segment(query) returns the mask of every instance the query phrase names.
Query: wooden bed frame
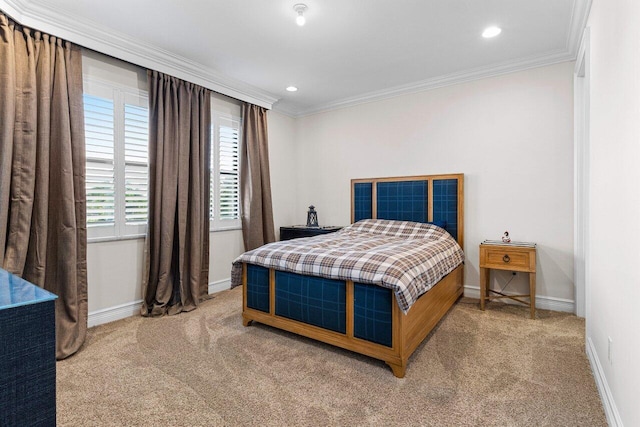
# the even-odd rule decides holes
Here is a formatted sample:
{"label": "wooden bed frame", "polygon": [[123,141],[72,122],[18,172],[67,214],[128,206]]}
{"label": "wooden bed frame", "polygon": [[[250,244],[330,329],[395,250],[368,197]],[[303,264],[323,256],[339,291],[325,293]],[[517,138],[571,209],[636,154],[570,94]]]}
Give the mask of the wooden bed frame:
{"label": "wooden bed frame", "polygon": [[[276,273],[274,269],[269,269],[268,298],[268,312],[255,309],[247,306],[247,265],[243,264],[243,325],[248,326],[254,321],[291,332],[384,361],[389,365],[396,377],[403,379],[409,357],[448,311],[463,293],[463,265],[459,266],[433,286],[431,290],[422,295],[406,314],[401,311],[394,296],[391,305],[391,347],[354,336],[354,282],[345,280],[346,293],[346,333],[340,333],[281,316],[276,314]],[[379,183],[424,182],[424,187],[427,191],[426,209],[424,222],[441,221],[444,215],[449,217],[456,216],[450,221],[456,223],[452,233],[460,245],[463,246],[463,174],[450,174],[386,178],[356,179],[351,181],[352,193],[352,222],[362,218],[362,200],[356,201],[356,189],[359,184],[365,184],[366,191],[370,188],[371,203],[365,207],[364,212],[367,217],[376,218],[381,211],[378,207],[377,187]],[[434,209],[434,182],[454,183],[458,194],[438,198],[437,204],[451,208],[451,204],[455,202],[455,209]],[[393,213],[394,218],[386,217],[381,219],[405,220],[404,213],[397,214]],[[365,205],[369,202],[365,196]]]}

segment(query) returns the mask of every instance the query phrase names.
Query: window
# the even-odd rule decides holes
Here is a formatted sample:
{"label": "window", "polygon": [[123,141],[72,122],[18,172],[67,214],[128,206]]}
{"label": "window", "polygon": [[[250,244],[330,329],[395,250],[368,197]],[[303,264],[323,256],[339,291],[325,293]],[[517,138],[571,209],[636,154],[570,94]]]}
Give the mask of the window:
{"label": "window", "polygon": [[85,126],[86,160],[87,224],[89,238],[93,240],[140,236],[145,234],[148,212],[148,101],[146,93],[135,89],[126,88],[107,83],[90,80],[85,82],[84,104]]}
{"label": "window", "polygon": [[241,228],[239,188],[239,170],[241,127],[239,118],[214,112],[212,112],[212,130],[210,180],[211,184],[210,199],[210,219],[211,231]]}

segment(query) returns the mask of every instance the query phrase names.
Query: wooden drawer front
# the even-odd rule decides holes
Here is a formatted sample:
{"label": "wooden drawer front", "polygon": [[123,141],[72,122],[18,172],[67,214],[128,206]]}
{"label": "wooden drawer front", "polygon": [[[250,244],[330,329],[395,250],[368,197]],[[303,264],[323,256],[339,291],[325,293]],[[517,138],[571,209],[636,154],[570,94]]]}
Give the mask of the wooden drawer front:
{"label": "wooden drawer front", "polygon": [[481,248],[481,263],[480,267],[498,269],[517,271],[535,271],[535,257],[532,251],[526,249],[520,250],[512,248]]}

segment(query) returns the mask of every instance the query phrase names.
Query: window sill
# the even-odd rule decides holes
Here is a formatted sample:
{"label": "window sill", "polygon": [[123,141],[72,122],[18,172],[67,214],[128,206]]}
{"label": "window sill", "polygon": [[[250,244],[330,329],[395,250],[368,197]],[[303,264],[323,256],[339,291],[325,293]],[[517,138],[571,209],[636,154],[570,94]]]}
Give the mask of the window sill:
{"label": "window sill", "polygon": [[135,235],[119,236],[97,237],[87,237],[87,244],[98,243],[115,241],[134,240],[143,239],[147,236],[144,234],[139,234]]}
{"label": "window sill", "polygon": [[[101,237],[90,237],[86,239],[88,244],[118,241],[133,240],[143,239],[147,236],[144,234],[137,235],[132,235],[116,237],[117,236]],[[243,227],[239,226],[240,227],[233,227],[213,229],[210,230],[210,233],[226,232],[231,231],[241,231]]]}
{"label": "window sill", "polygon": [[241,231],[243,227],[239,226],[233,226],[235,227],[218,228],[214,229],[210,229],[210,233],[224,232],[227,231]]}

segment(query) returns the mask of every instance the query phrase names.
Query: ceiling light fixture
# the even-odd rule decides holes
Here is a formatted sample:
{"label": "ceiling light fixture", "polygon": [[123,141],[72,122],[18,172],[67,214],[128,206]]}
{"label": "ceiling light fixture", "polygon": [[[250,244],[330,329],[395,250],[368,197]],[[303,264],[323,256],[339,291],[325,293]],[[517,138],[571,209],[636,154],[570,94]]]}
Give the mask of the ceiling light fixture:
{"label": "ceiling light fixture", "polygon": [[289,92],[295,92],[299,89],[297,87],[293,86],[289,86],[285,89]]}
{"label": "ceiling light fixture", "polygon": [[483,31],[482,36],[485,38],[492,38],[500,34],[502,30],[498,27],[496,26],[492,26],[487,28]]}
{"label": "ceiling light fixture", "polygon": [[304,26],[306,21],[305,16],[304,18],[304,13],[308,8],[308,6],[304,4],[300,3],[299,4],[295,4],[293,7],[294,11],[297,13],[296,22],[298,26]]}

